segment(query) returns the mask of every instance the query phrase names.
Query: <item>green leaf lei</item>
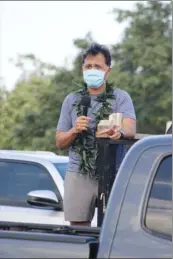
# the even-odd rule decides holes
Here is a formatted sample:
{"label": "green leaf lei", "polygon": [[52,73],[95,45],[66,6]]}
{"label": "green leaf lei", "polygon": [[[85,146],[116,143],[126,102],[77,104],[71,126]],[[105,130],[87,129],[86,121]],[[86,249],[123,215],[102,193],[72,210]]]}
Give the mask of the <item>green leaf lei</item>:
{"label": "green leaf lei", "polygon": [[[94,130],[89,129],[82,134],[79,134],[75,141],[74,147],[76,152],[80,155],[81,160],[80,169],[81,173],[88,174],[91,179],[96,180],[98,179],[98,175],[96,163],[98,155],[98,145],[96,139],[96,134],[97,126],[100,121],[101,120],[108,119],[109,116],[112,112],[112,108],[111,103],[107,101],[110,100],[115,100],[115,97],[113,93],[114,89],[112,88],[113,84],[107,83],[106,84],[106,88],[104,92],[96,98],[97,102],[102,104],[102,105],[98,112],[93,114],[95,117],[95,126]],[[77,113],[77,117],[82,116],[82,107],[80,103],[81,99],[83,95],[89,95],[86,84],[85,84],[75,93],[78,95],[79,99],[73,106],[75,107]]]}

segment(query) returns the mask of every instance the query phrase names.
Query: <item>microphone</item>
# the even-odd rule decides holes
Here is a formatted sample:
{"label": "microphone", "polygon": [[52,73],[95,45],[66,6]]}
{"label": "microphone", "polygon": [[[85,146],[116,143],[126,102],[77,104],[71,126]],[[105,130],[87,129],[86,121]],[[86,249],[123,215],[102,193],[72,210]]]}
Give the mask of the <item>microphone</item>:
{"label": "microphone", "polygon": [[[80,103],[83,107],[83,113],[82,111],[83,116],[87,116],[88,110],[89,106],[90,108],[91,101],[91,97],[87,95],[84,95],[81,100]],[[82,133],[78,133],[78,137],[79,136],[83,137],[85,133],[86,132],[80,132]],[[76,140],[76,138],[73,142],[72,146],[75,146]]]}
{"label": "microphone", "polygon": [[91,102],[91,97],[87,95],[84,95],[81,100],[80,104],[83,106],[83,115],[86,116],[87,116],[88,110],[89,106],[90,108]]}

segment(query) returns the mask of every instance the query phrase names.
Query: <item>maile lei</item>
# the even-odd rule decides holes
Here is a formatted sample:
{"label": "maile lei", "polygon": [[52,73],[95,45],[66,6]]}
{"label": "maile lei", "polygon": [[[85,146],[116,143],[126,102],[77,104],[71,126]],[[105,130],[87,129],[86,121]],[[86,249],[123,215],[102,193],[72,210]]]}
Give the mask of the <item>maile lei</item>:
{"label": "maile lei", "polygon": [[[80,167],[80,171],[85,174],[88,174],[91,179],[97,180],[98,178],[98,174],[97,167],[96,163],[98,155],[98,145],[96,139],[96,132],[98,123],[102,120],[108,119],[109,115],[112,113],[112,106],[109,100],[115,100],[115,96],[113,93],[114,89],[113,88],[113,84],[107,83],[106,84],[106,88],[104,92],[96,98],[96,102],[101,103],[101,106],[97,113],[93,113],[93,114],[95,118],[95,128],[93,129],[87,128],[89,129],[82,134],[79,134],[75,141],[74,147],[76,152],[79,154],[81,161]],[[80,103],[82,96],[85,95],[89,94],[87,89],[87,85],[85,83],[76,93],[79,98],[76,99],[78,99],[73,106],[75,107],[77,114],[77,116],[82,116],[82,107]]]}

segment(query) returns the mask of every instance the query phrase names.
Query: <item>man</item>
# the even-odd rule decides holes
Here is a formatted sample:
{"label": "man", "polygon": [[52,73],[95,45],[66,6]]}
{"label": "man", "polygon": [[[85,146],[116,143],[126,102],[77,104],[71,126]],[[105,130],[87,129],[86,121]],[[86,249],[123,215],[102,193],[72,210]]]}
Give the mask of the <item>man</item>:
{"label": "man", "polygon": [[[94,167],[88,163],[89,159],[95,161],[94,152],[90,155],[91,150],[86,148],[88,141],[83,144],[79,142],[79,148],[77,149],[77,142],[79,135],[82,136],[81,141],[84,136],[83,133],[89,132],[88,129],[93,132],[96,125],[96,119],[97,115],[104,117],[102,106],[105,105],[105,110],[111,104],[111,110],[110,114],[114,112],[119,112],[123,114],[123,129],[117,128],[105,131],[101,133],[107,132],[111,139],[119,139],[123,137],[134,137],[136,132],[136,117],[132,101],[127,92],[119,89],[115,89],[112,91],[113,97],[107,94],[107,103],[97,97],[102,96],[107,90],[108,86],[107,79],[111,69],[111,56],[109,51],[105,46],[93,43],[83,55],[83,63],[82,67],[83,71],[83,76],[87,92],[91,98],[91,106],[88,111],[88,116],[83,116],[82,114],[78,115],[79,111],[78,106],[75,107],[75,103],[78,99],[78,105],[80,102],[76,93],[69,94],[65,99],[63,103],[59,120],[56,133],[56,144],[59,149],[69,148],[69,162],[65,179],[64,208],[65,220],[70,221],[71,225],[75,225],[90,226],[92,220],[94,215],[96,198],[97,198],[98,186],[98,179],[91,179],[89,170]],[[123,158],[123,151],[121,147],[119,147],[119,157]],[[80,166],[82,156],[84,162],[83,171]],[[88,168],[88,174],[83,172]],[[88,155],[88,160],[86,158]]]}

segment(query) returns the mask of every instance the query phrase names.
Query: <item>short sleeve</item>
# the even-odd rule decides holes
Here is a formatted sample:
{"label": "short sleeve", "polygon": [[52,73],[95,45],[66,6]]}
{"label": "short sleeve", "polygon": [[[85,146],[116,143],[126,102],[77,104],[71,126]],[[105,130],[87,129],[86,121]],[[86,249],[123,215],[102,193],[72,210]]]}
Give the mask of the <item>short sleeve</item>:
{"label": "short sleeve", "polygon": [[123,119],[127,118],[131,118],[135,120],[136,120],[136,116],[134,107],[133,102],[130,96],[126,91],[120,90],[118,100],[118,112],[122,113],[122,115]]}
{"label": "short sleeve", "polygon": [[72,121],[70,109],[69,105],[69,101],[70,95],[68,95],[64,100],[62,105],[59,119],[57,126],[57,131],[65,131],[65,132],[70,130],[72,127]]}

